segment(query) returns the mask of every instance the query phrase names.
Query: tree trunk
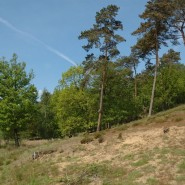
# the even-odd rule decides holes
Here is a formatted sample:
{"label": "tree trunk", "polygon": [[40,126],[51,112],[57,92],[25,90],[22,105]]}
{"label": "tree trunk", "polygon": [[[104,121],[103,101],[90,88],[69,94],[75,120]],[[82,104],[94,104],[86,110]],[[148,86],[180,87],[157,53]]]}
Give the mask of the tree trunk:
{"label": "tree trunk", "polygon": [[137,95],[137,84],[136,71],[136,66],[134,64],[134,71],[135,75],[134,82],[134,90],[135,88],[134,92],[134,96],[136,99]]}
{"label": "tree trunk", "polygon": [[103,98],[104,92],[103,94],[104,88],[104,82],[102,81],[101,87],[100,100],[99,109],[98,114],[99,112],[98,119],[97,131],[100,131],[101,119],[102,119],[103,105]]}
{"label": "tree trunk", "polygon": [[157,75],[157,70],[159,62],[159,58],[158,51],[159,50],[158,45],[157,34],[157,30],[156,33],[156,62],[155,67],[154,78],[153,82],[152,93],[150,103],[149,112],[148,117],[150,117],[152,113],[153,107],[154,97],[156,85]]}
{"label": "tree trunk", "polygon": [[154,77],[152,91],[151,100],[150,101],[150,105],[148,117],[150,117],[152,113],[154,98],[155,89],[156,85],[157,73],[157,65],[156,63],[155,68]]}
{"label": "tree trunk", "polygon": [[183,40],[183,41],[185,47],[185,34],[183,30],[179,31],[181,32]]}
{"label": "tree trunk", "polygon": [[17,129],[14,129],[14,136],[15,146],[18,147],[20,146],[19,140],[18,133]]}
{"label": "tree trunk", "polygon": [[99,109],[98,113],[99,113],[98,117],[97,132],[100,131],[102,117],[103,111],[103,102],[104,94],[105,82],[106,78],[107,64],[107,53],[106,51],[105,63],[104,61],[103,68],[102,76],[101,87],[100,98]]}

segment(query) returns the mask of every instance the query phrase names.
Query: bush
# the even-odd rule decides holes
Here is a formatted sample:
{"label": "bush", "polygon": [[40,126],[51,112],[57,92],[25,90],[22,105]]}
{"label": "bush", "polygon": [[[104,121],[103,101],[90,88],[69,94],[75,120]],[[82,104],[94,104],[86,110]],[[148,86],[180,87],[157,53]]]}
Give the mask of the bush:
{"label": "bush", "polygon": [[103,135],[102,137],[101,135],[98,139],[99,144],[100,143],[103,143],[104,141]]}
{"label": "bush", "polygon": [[81,144],[87,144],[93,141],[93,138],[89,136],[85,136],[81,141]]}
{"label": "bush", "polygon": [[102,135],[100,132],[96,132],[94,135],[94,138],[97,139],[103,136]]}
{"label": "bush", "polygon": [[118,139],[122,140],[123,138],[122,137],[122,133],[119,133],[118,138]]}

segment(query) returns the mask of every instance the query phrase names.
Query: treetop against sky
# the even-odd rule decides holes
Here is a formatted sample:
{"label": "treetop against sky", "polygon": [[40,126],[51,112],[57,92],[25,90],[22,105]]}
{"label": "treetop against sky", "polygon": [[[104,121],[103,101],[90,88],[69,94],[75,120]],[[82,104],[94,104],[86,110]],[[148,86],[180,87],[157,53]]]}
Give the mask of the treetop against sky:
{"label": "treetop against sky", "polygon": [[[74,65],[80,65],[85,58],[86,52],[82,49],[82,45],[86,42],[78,39],[78,37],[82,31],[87,30],[95,23],[95,18],[96,12],[110,4],[114,4],[120,7],[118,14],[118,20],[122,21],[123,27],[123,31],[118,32],[127,40],[118,46],[122,56],[126,56],[130,54],[130,47],[136,43],[137,37],[132,36],[131,34],[139,25],[142,20],[137,16],[144,11],[147,0],[111,0],[107,1],[95,0],[94,1],[88,0],[80,0],[76,1],[72,0],[58,0],[50,1],[52,0],[39,1],[35,0],[31,1],[17,0],[18,1],[6,0],[7,1],[0,0],[0,37],[1,41],[0,50],[0,57],[5,56],[9,60],[14,52],[19,56],[19,60],[27,62],[27,70],[33,69],[35,76],[33,82],[39,90],[46,88],[51,92],[56,87],[61,76],[62,72],[64,72]],[[175,46],[174,49],[178,51],[182,51],[181,56],[183,62],[185,56],[183,48],[180,46]],[[165,51],[161,50],[161,55]],[[166,48],[167,51],[170,48]]]}

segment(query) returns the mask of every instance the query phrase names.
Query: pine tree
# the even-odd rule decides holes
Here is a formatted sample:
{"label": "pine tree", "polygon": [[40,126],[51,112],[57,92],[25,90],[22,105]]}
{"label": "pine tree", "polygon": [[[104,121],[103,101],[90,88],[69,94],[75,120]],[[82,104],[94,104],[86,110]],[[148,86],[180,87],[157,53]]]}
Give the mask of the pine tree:
{"label": "pine tree", "polygon": [[[125,41],[125,39],[121,36],[115,33],[117,31],[121,29],[122,30],[123,28],[122,23],[114,18],[118,15],[117,14],[119,9],[116,5],[110,5],[105,8],[101,9],[101,11],[96,13],[96,22],[91,29],[82,32],[78,39],[87,39],[88,43],[84,46],[83,47],[87,52],[92,49],[94,48],[99,50],[101,54],[99,55],[97,59],[95,59],[96,67],[95,65],[96,70],[98,67],[101,72],[100,93],[99,111],[97,112],[99,113],[98,120],[97,131],[99,131],[103,112],[103,102],[104,96],[107,77],[107,74],[108,62],[119,54],[119,50],[117,49],[117,45],[121,42]],[[93,55],[88,55],[91,59],[95,56],[92,54]]]}
{"label": "pine tree", "polygon": [[138,39],[137,43],[134,47],[135,50],[141,58],[145,58],[149,57],[152,55],[156,56],[155,57],[155,67],[153,84],[151,98],[149,112],[148,116],[151,116],[153,106],[155,89],[157,77],[157,69],[159,65],[159,51],[162,45],[167,46],[167,40],[173,39],[174,35],[173,31],[169,29],[168,25],[166,23],[166,19],[168,15],[169,12],[167,11],[164,12],[161,8],[161,6],[163,6],[168,2],[167,0],[163,0],[161,4],[161,0],[149,0],[147,4],[145,10],[141,16],[140,14],[140,18],[144,19],[145,21],[143,24],[142,22],[140,26],[135,32],[134,30],[133,35],[138,35],[143,36]]}
{"label": "pine tree", "polygon": [[[169,27],[169,29],[173,30],[176,34],[175,40],[182,38],[185,47],[185,4],[184,0],[169,0],[168,2],[168,6],[163,5],[161,8],[162,9],[169,12],[168,19],[167,18],[167,23]],[[180,32],[180,36],[179,34]]]}

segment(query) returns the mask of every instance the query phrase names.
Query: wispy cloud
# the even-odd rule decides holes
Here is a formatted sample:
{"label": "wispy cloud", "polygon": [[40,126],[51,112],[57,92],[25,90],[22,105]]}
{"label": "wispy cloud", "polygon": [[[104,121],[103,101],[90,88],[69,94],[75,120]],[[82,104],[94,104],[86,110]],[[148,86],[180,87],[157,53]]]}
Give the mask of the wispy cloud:
{"label": "wispy cloud", "polygon": [[39,43],[40,44],[49,51],[53,53],[63,59],[75,66],[77,66],[77,64],[67,56],[57,50],[52,47],[48,45],[44,42],[39,39],[31,34],[30,34],[19,29],[11,24],[11,23],[4,19],[0,17],[0,22],[12,30],[20,34],[33,40]]}

